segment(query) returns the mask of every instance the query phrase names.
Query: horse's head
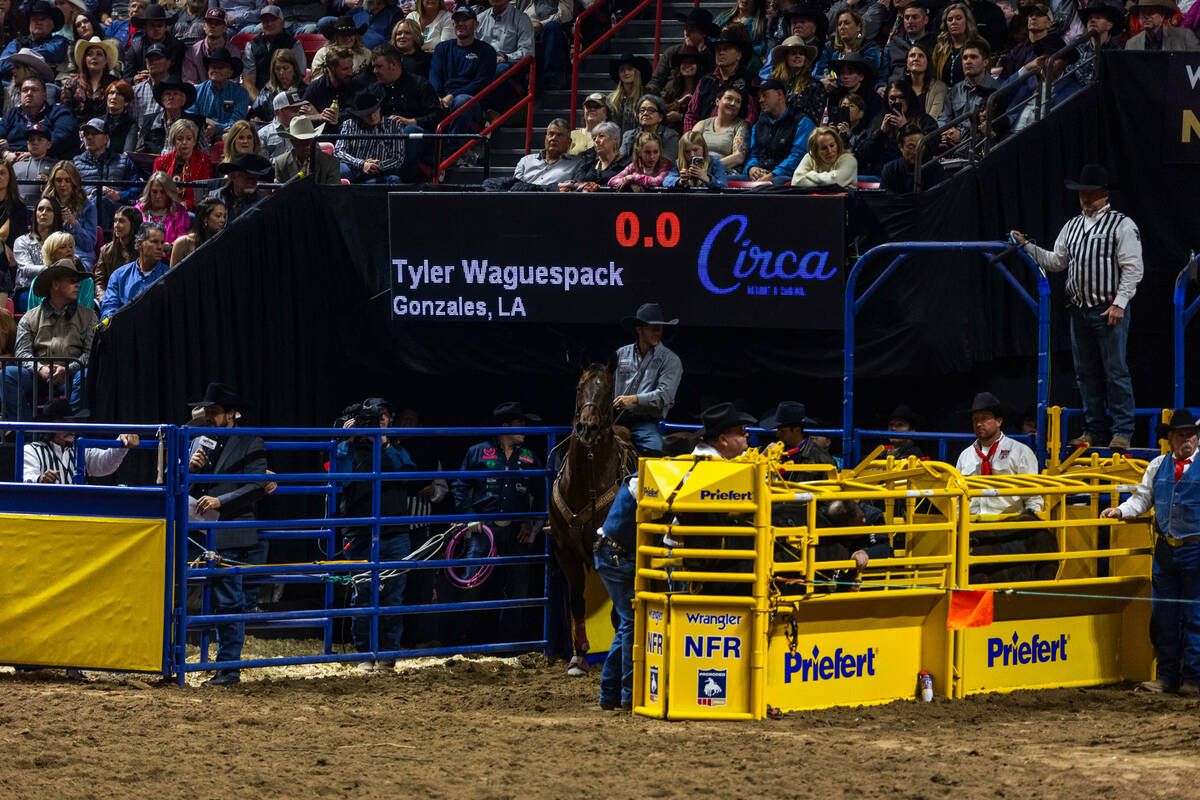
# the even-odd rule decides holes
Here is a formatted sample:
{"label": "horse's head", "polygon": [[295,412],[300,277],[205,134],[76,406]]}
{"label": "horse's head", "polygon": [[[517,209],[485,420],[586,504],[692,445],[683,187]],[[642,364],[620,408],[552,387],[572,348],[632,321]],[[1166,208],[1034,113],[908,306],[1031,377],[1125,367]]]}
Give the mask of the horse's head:
{"label": "horse's head", "polygon": [[582,374],[577,386],[574,425],[574,434],[577,440],[586,447],[594,445],[604,431],[612,429],[613,376],[608,367],[600,364],[592,364]]}

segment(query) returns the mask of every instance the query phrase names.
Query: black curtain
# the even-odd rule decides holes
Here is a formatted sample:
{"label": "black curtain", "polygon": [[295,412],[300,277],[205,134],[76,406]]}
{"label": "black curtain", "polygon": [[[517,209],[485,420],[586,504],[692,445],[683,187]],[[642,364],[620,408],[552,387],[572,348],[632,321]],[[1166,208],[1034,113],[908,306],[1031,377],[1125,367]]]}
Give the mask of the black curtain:
{"label": "black curtain", "polygon": [[[319,187],[303,181],[291,184],[240,219],[114,318],[98,335],[90,373],[91,405],[99,419],[134,422],[183,420],[186,400],[198,397],[209,379],[233,383],[253,404],[250,422],[277,425],[327,424],[344,405],[367,394],[387,394],[426,411],[427,421],[461,425],[487,424],[489,408],[501,399],[519,399],[556,421],[564,420],[578,366],[629,341],[615,319],[612,325],[394,324],[391,313],[387,194],[371,187]],[[868,242],[1000,240],[1011,227],[1021,229],[1049,248],[1062,225],[1079,211],[1076,198],[1061,183],[1090,161],[1102,161],[1120,177],[1113,204],[1140,224],[1148,269],[1134,301],[1130,356],[1139,405],[1167,404],[1170,385],[1170,285],[1200,234],[1191,219],[1199,206],[1197,165],[1164,165],[1155,159],[1153,143],[1165,136],[1165,55],[1105,53],[1105,86],[1085,91],[1021,136],[1000,144],[982,164],[921,195],[899,197],[864,192],[852,202],[851,220]],[[915,257],[882,286],[860,313],[856,346],[861,424],[872,424],[900,399],[923,406],[936,421],[984,388],[1008,394],[1018,410],[1033,402],[1034,316],[979,256]],[[684,321],[669,342],[685,363],[685,378],[673,419],[685,420],[710,399],[740,398],[754,412],[786,396],[807,401],[828,424],[840,420],[842,333],[806,330],[802,318],[791,331],[717,328],[672,307],[669,286],[656,299]],[[1075,405],[1060,275],[1054,276],[1052,401]],[[422,193],[400,195],[412,225],[403,235],[421,238]],[[513,216],[510,224],[537,225],[520,217],[519,197],[496,197],[497,213]],[[464,237],[481,228],[464,218]]]}

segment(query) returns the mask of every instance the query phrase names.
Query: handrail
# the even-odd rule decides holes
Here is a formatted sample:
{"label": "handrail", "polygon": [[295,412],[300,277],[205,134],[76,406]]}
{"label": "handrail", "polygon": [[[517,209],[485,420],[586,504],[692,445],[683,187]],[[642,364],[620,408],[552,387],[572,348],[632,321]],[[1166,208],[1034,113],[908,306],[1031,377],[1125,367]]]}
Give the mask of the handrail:
{"label": "handrail", "polygon": [[[526,108],[526,126],[525,149],[527,155],[530,151],[533,123],[534,97],[536,82],[536,61],[533,55],[528,55],[518,61],[479,92],[472,96],[470,100],[446,116],[437,127],[436,134],[443,134],[449,124],[483,99],[504,83],[513,79],[516,73],[525,67],[529,69],[528,91],[521,99],[494,121],[480,131],[480,136],[487,136],[521,108]],[[468,141],[443,161],[442,156],[441,139],[438,139],[432,183],[438,184],[443,170],[460,156],[473,147],[478,140]]]}
{"label": "handrail", "polygon": [[589,46],[581,51],[581,41],[582,23],[584,19],[606,5],[598,2],[585,9],[575,20],[572,50],[572,72],[569,119],[570,129],[575,130],[578,110],[578,93],[579,73],[582,61],[612,37],[615,33],[640,14],[653,2],[656,9],[655,42],[653,63],[656,67],[660,55],[662,8],[662,0],[643,0],[626,14],[607,31]]}
{"label": "handrail", "polygon": [[[969,129],[968,136],[962,138],[953,150],[957,150],[963,143],[973,141],[978,133],[977,124],[977,109],[958,115],[945,125],[922,137],[918,144],[914,166],[914,192],[920,192],[922,187],[921,176],[924,159],[922,158],[927,142],[935,138],[939,139],[944,132],[953,128],[957,128],[962,122],[969,122]],[[968,148],[969,156],[973,161],[974,152],[973,148]]]}

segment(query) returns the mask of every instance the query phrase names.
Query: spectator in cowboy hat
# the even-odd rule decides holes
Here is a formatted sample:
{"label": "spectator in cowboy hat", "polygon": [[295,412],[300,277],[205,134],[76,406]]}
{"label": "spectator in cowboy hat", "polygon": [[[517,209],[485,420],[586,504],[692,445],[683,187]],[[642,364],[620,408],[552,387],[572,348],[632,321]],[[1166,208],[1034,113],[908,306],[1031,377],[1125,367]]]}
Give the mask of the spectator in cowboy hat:
{"label": "spectator in cowboy hat", "polygon": [[[42,438],[25,444],[23,450],[23,482],[28,483],[71,484],[75,482],[75,432],[68,430],[55,430]],[[118,469],[130,449],[137,449],[141,438],[136,434],[122,434],[117,437],[118,447],[88,448],[84,449],[85,471],[88,476],[99,477],[110,475]],[[85,420],[90,416],[87,410],[74,411],[69,401],[64,398],[55,398],[45,405],[34,420],[39,422],[58,423]]]}
{"label": "spectator in cowboy hat", "polygon": [[617,349],[617,366],[614,376],[614,409],[617,415],[616,421],[630,430],[632,442],[640,454],[650,456],[663,454],[663,440],[657,424],[665,418],[674,404],[682,374],[682,364],[678,356],[662,343],[664,328],[678,325],[678,318],[667,319],[659,303],[641,304],[634,315],[623,318],[622,325],[634,334],[634,342]]}
{"label": "spectator in cowboy hat", "polygon": [[120,64],[116,40],[93,37],[89,40],[78,40],[74,47],[74,60],[78,67],[78,73],[64,81],[60,101],[77,119],[89,119],[103,114],[106,109],[107,87],[117,80],[112,70]]}
{"label": "spectator in cowboy hat", "polygon": [[711,52],[707,49],[702,51],[688,45],[671,55],[671,74],[664,88],[662,96],[667,109],[666,124],[677,131],[681,128],[684,115],[690,106],[691,100],[702,76],[709,73],[712,68]]}
{"label": "spectator in cowboy hat", "polygon": [[35,358],[60,357],[76,359],[69,364],[38,365],[37,372],[23,365],[10,365],[3,369],[3,414],[6,419],[28,420],[32,415],[31,397],[36,379],[46,385],[54,384],[70,397],[72,407],[79,408],[82,395],[82,389],[97,320],[93,310],[78,303],[80,281],[90,278],[92,273],[79,269],[74,258],[63,258],[41,271],[33,281],[31,292],[46,299],[24,315],[18,325],[15,352],[17,358],[30,359],[25,363],[33,364]]}
{"label": "spectator in cowboy hat", "polygon": [[364,89],[356,96],[348,119],[342,127],[341,133],[350,136],[358,134],[387,134],[398,138],[378,139],[339,139],[335,146],[334,154],[340,161],[341,177],[356,183],[381,183],[396,184],[411,176],[416,167],[415,160],[408,156],[405,138],[399,138],[406,128],[393,118],[383,116],[379,97],[369,89]]}
{"label": "spectator in cowboy hat", "polygon": [[[759,81],[747,67],[753,51],[746,37],[727,29],[722,31],[719,37],[712,43],[715,65],[714,70],[700,79],[683,122],[684,130],[692,130],[697,123],[714,115],[718,98],[727,86],[739,80],[744,87],[755,87]],[[746,121],[752,124],[757,118],[757,107],[755,94],[749,91],[746,98]]]}
{"label": "spectator in cowboy hat", "polygon": [[616,86],[606,99],[610,112],[610,119],[618,125],[623,132],[638,128],[637,102],[644,94],[644,86],[651,74],[651,67],[648,61],[643,57],[627,54],[617,58],[609,59],[609,75]]}
{"label": "spectator in cowboy hat", "polygon": [[210,193],[210,197],[215,197],[224,202],[227,210],[227,218],[230,222],[251,206],[267,196],[267,191],[258,187],[259,180],[269,180],[274,174],[273,165],[268,159],[256,153],[240,153],[230,161],[219,164],[216,171],[228,177],[224,185]]}
{"label": "spectator in cowboy hat", "polygon": [[316,183],[325,184],[338,184],[340,180],[340,163],[338,159],[317,146],[313,140],[323,132],[324,124],[314,127],[311,117],[301,115],[293,118],[287,131],[280,134],[291,142],[291,147],[273,160],[276,182],[282,184],[287,182],[301,173],[310,174]]}
{"label": "spectator in cowboy hat", "polygon": [[155,44],[162,45],[170,64],[169,71],[171,75],[180,76],[186,47],[175,37],[169,26],[174,22],[174,15],[168,15],[164,7],[155,3],[147,7],[141,18],[132,20],[133,24],[142,31],[141,35],[132,38],[124,56],[124,68],[123,75],[129,77],[136,83],[148,78],[146,59],[148,48]]}
{"label": "spectator in cowboy hat", "polygon": [[1159,439],[1166,439],[1171,452],[1156,457],[1150,462],[1133,494],[1117,507],[1104,509],[1101,518],[1127,519],[1154,510],[1155,545],[1152,574],[1151,640],[1157,657],[1157,679],[1140,684],[1140,688],[1157,693],[1200,694],[1200,622],[1196,610],[1200,605],[1200,470],[1194,468],[1197,460],[1198,436],[1197,420],[1188,408],[1173,410],[1170,423],[1159,423],[1156,432]]}
{"label": "spectator in cowboy hat", "polygon": [[24,49],[29,49],[39,54],[50,68],[57,69],[67,61],[70,44],[68,40],[57,33],[64,25],[63,13],[45,0],[36,0],[25,9],[28,19],[28,34],[19,36],[10,41],[0,54],[0,77],[7,79],[12,77],[13,63],[6,58]]}
{"label": "spectator in cowboy hat", "polygon": [[327,59],[336,49],[343,49],[351,52],[353,59],[353,74],[362,75],[370,65],[371,52],[363,43],[363,34],[367,28],[367,24],[357,25],[352,17],[343,14],[331,23],[321,26],[320,31],[328,41],[314,55],[310,68],[310,78],[315,80],[325,73]]}
{"label": "spectator in cowboy hat", "polygon": [[652,77],[645,86],[645,91],[655,94],[662,94],[676,67],[674,60],[680,51],[688,47],[697,52],[708,53],[711,60],[710,41],[720,35],[720,28],[714,24],[711,12],[703,8],[694,8],[686,14],[676,14],[676,19],[683,22],[683,40],[667,48],[660,57]]}
{"label": "spectator in cowboy hat", "polygon": [[188,110],[192,113],[202,115],[206,118],[208,139],[213,142],[236,121],[245,119],[250,105],[250,97],[246,90],[235,82],[242,69],[241,61],[235,57],[225,47],[218,47],[203,59],[209,79],[197,86],[196,100]]}
{"label": "spectator in cowboy hat", "polygon": [[712,456],[725,460],[733,459],[743,454],[747,449],[749,438],[746,426],[755,424],[755,417],[738,409],[732,402],[722,402],[703,410],[700,415],[701,427],[698,441],[691,454],[698,456]]}
{"label": "spectator in cowboy hat", "polygon": [[[815,438],[808,435],[807,430],[818,425],[818,421],[807,416],[805,404],[794,401],[781,401],[775,411],[762,419],[758,426],[769,431],[774,431],[777,440],[783,442],[785,450],[784,459],[790,463],[799,464],[827,464],[837,467],[837,461]],[[789,472],[788,481],[821,480],[830,477],[831,473],[814,471],[815,472]]]}
{"label": "spectator in cowboy hat", "polygon": [[190,110],[196,99],[196,88],[174,75],[169,75],[156,83],[153,90],[153,96],[161,108],[143,121],[139,152],[161,153],[169,149],[168,135],[173,125],[181,119],[187,119],[197,126],[199,139],[196,148],[205,153],[210,149],[210,140],[207,133],[208,125],[205,117]]}
{"label": "spectator in cowboy hat", "polygon": [[[268,465],[264,443],[260,437],[232,433],[246,403],[232,387],[222,382],[208,383],[203,399],[187,404],[194,409],[203,409],[205,427],[229,429],[231,433],[196,437],[191,440],[188,471],[194,475],[225,474],[266,475]],[[214,483],[192,483],[188,517],[193,520],[252,521],[256,518],[256,506],[267,491],[266,481],[250,478],[246,481],[224,480]],[[215,529],[213,545],[220,559],[228,563],[262,563],[257,528],[255,527]],[[246,609],[246,598],[240,574],[211,578],[215,614],[239,614]],[[240,659],[244,636],[244,624],[235,623],[217,626],[218,661],[236,661]],[[221,669],[204,685],[221,687],[239,683],[241,673],[236,669]]]}
{"label": "spectator in cowboy hat", "polygon": [[182,78],[192,84],[200,84],[206,77],[206,69],[204,63],[204,57],[217,48],[224,47],[237,57],[241,58],[241,52],[232,45],[231,39],[227,34],[228,29],[224,10],[213,6],[205,12],[203,22],[205,35],[187,49],[183,61]]}
{"label": "spectator in cowboy hat", "polygon": [[41,54],[29,48],[24,48],[14,53],[0,58],[4,62],[11,66],[11,77],[5,81],[4,89],[7,100],[2,104],[9,107],[18,104],[20,96],[20,88],[26,77],[38,77],[46,84],[48,102],[52,105],[57,103],[60,92],[59,87],[53,83],[55,71],[47,65]]}
{"label": "spectator in cowboy hat", "polygon": [[820,6],[806,3],[792,7],[780,16],[781,23],[773,34],[775,40],[780,41],[791,36],[800,36],[808,45],[816,47],[819,53],[824,47],[829,24],[828,18]]}
{"label": "spectator in cowboy hat", "polygon": [[[921,423],[920,418],[910,406],[902,403],[894,408],[888,416],[887,423],[887,430],[901,433],[915,431],[919,429]],[[889,438],[891,449],[891,455],[897,458],[905,458],[912,456],[923,458],[924,454],[912,439],[900,437]]]}
{"label": "spectator in cowboy hat", "polygon": [[1177,27],[1163,24],[1165,19],[1169,19],[1179,12],[1175,0],[1142,0],[1130,6],[1130,11],[1136,13],[1143,29],[1126,43],[1125,50],[1170,51],[1200,51],[1200,42],[1193,31],[1183,27]]}

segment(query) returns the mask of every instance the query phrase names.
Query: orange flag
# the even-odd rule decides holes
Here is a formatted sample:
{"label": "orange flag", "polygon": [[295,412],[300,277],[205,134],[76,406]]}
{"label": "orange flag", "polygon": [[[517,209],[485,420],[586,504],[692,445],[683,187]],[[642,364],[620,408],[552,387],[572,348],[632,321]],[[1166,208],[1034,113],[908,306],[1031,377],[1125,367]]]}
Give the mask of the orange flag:
{"label": "orange flag", "polygon": [[948,630],[956,630],[975,627],[985,627],[993,624],[994,610],[993,590],[977,590],[973,591],[961,590],[952,592],[946,626]]}

